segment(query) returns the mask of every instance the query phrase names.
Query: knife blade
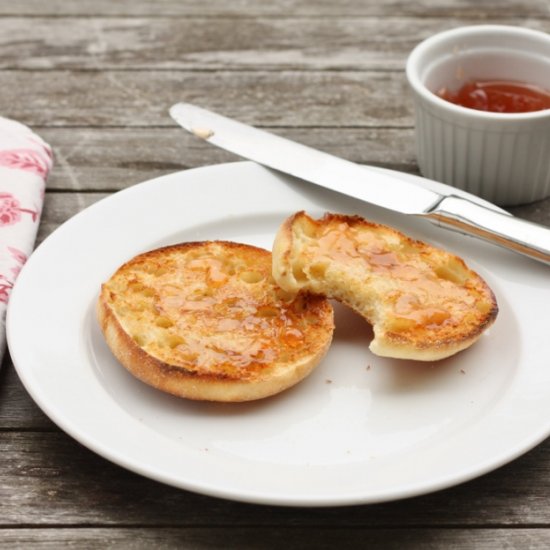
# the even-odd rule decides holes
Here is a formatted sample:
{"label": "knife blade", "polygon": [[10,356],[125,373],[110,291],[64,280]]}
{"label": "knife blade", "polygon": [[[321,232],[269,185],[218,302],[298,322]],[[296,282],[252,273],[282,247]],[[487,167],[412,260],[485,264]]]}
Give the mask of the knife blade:
{"label": "knife blade", "polygon": [[398,177],[340,158],[229,118],[188,103],[177,103],[170,108],[170,115],[181,126],[196,136],[235,154],[263,165],[323,187],[390,210],[427,219],[435,225],[470,235],[514,251],[544,263],[550,266],[550,228],[512,216],[497,209],[485,206],[454,194],[445,195]]}

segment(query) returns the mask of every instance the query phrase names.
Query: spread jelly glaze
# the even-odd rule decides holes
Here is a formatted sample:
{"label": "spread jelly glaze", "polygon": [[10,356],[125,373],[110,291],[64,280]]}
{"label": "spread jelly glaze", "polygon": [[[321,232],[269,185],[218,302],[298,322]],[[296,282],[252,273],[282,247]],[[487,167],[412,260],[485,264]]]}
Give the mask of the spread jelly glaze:
{"label": "spread jelly glaze", "polygon": [[491,80],[468,80],[458,91],[452,91],[444,87],[437,92],[438,96],[452,103],[476,110],[500,113],[523,113],[550,109],[550,91],[534,85],[517,81]]}

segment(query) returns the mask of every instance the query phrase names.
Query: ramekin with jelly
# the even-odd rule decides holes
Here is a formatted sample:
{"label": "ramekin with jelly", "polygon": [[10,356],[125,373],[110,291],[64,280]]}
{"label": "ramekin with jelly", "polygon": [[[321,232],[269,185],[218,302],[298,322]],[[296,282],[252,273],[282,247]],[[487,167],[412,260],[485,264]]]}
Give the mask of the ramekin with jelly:
{"label": "ramekin with jelly", "polygon": [[412,51],[407,61],[407,77],[414,95],[417,158],[420,170],[424,176],[465,190],[500,205],[515,205],[534,201],[550,196],[550,34],[525,28],[497,25],[477,25],[444,31],[425,40]]}

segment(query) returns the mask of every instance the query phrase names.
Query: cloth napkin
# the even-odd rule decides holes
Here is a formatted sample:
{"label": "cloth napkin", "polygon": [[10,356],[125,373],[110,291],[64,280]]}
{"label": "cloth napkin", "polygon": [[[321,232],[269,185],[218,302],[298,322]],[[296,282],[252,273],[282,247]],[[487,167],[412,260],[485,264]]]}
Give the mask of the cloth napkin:
{"label": "cloth napkin", "polygon": [[0,365],[6,348],[5,319],[10,292],[22,267],[33,250],[42,209],[45,191],[45,183],[52,166],[53,157],[51,147],[26,126],[13,120],[0,117]]}

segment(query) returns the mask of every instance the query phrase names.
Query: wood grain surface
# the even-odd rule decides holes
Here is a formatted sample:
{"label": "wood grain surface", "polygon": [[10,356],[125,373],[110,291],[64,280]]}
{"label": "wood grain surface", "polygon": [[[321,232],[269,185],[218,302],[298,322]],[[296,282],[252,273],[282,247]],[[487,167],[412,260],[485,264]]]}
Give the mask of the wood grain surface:
{"label": "wood grain surface", "polygon": [[[408,53],[422,39],[442,30],[468,24],[501,23],[550,32],[550,3],[546,0],[421,0],[414,3],[396,0],[280,0],[265,2],[258,0],[167,0],[159,2],[95,0],[0,0],[0,114],[30,125],[55,148],[55,167],[50,177],[37,244],[77,212],[114,192],[158,176],[185,169],[239,160],[179,130],[168,116],[168,106],[177,101],[190,101],[353,161],[417,174],[412,104],[403,71]],[[319,548],[457,549],[550,548],[550,442],[546,441],[513,462],[479,478],[447,490],[397,502],[337,508],[291,508],[238,503],[179,490],[139,476],[101,458],[62,432],[35,404],[20,382],[8,353],[0,371],[0,547],[11,548]],[[550,226],[550,199],[510,209],[515,215]]]}

